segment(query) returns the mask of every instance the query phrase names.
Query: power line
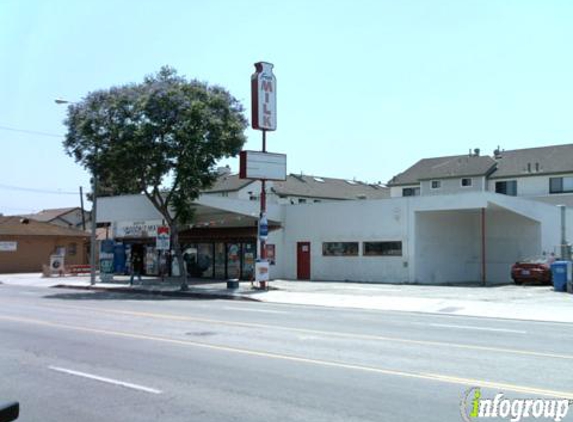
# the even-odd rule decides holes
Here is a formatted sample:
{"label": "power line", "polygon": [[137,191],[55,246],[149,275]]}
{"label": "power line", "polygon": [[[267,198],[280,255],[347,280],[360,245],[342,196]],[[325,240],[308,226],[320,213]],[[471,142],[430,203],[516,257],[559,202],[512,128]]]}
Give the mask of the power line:
{"label": "power line", "polygon": [[23,191],[33,193],[49,194],[70,195],[78,195],[78,192],[60,191],[49,190],[45,189],[41,189],[21,187],[0,184],[0,189],[12,190]]}
{"label": "power line", "polygon": [[59,138],[64,138],[62,137],[64,136],[55,134],[44,132],[28,130],[21,129],[3,126],[0,126],[0,130],[3,130],[16,132],[29,134],[43,136]]}

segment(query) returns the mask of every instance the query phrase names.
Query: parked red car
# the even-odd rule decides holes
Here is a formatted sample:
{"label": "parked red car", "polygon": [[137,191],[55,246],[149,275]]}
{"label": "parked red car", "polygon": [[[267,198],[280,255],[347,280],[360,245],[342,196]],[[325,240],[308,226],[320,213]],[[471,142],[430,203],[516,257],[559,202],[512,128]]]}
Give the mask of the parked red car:
{"label": "parked red car", "polygon": [[519,285],[523,283],[527,283],[531,282],[536,283],[543,283],[552,284],[552,276],[549,259],[545,257],[534,257],[532,258],[527,258],[519,261],[512,265],[511,272],[511,276],[515,284]]}

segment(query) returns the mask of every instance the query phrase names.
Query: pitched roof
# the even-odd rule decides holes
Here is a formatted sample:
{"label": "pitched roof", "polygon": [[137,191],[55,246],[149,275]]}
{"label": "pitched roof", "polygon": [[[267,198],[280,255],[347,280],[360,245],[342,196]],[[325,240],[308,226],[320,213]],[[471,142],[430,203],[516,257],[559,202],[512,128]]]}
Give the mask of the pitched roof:
{"label": "pitched roof", "polygon": [[80,208],[78,207],[67,207],[69,208],[46,209],[34,214],[25,215],[21,216],[33,219],[37,221],[45,222],[49,222],[54,220],[67,214],[75,210]]}
{"label": "pitched roof", "polygon": [[[289,174],[286,181],[272,181],[272,191],[280,196],[294,196],[318,198],[331,199],[375,199],[386,198],[390,196],[389,189],[384,186],[367,184],[362,182],[349,180],[314,176]],[[240,179],[238,175],[225,174],[219,177],[215,185],[206,193],[212,193],[228,191],[236,191],[254,182],[254,180]]]}
{"label": "pitched roof", "polygon": [[58,226],[53,224],[37,221],[23,217],[15,216],[9,216],[5,217],[0,217],[0,235],[33,236],[56,236],[79,237],[89,237],[89,234],[80,230]]}
{"label": "pitched roof", "polygon": [[464,155],[441,157],[422,159],[405,171],[396,176],[387,183],[391,186],[417,184],[422,180],[449,178],[471,176],[484,176],[489,174],[496,166],[496,161],[492,158],[488,156]]}
{"label": "pitched roof", "polygon": [[228,174],[224,174],[219,176],[215,183],[214,183],[212,187],[205,191],[209,193],[221,192],[230,191],[236,191],[254,182],[254,180],[244,179],[240,179],[238,175]]}
{"label": "pitched roof", "polygon": [[517,176],[523,176],[543,174],[550,174],[569,173],[573,172],[573,144],[560,145],[503,151],[497,155],[497,168],[490,178],[501,178]]}
{"label": "pitched roof", "polygon": [[313,176],[288,174],[286,181],[274,181],[272,191],[281,196],[295,196],[319,198],[332,199],[379,199],[389,197],[389,189],[384,186],[378,185],[373,185],[357,181]]}

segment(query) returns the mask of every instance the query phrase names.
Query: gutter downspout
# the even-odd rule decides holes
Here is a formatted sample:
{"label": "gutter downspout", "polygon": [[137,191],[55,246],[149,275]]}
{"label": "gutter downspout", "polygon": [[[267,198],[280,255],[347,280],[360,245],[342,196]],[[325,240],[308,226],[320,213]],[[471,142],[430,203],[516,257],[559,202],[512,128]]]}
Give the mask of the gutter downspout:
{"label": "gutter downspout", "polygon": [[486,232],[485,221],[485,208],[481,208],[481,265],[481,281],[483,286],[486,286],[486,240],[485,236]]}
{"label": "gutter downspout", "polygon": [[563,260],[570,260],[569,254],[569,250],[566,237],[566,205],[556,205],[560,208],[561,223],[561,227],[560,254],[560,258]]}

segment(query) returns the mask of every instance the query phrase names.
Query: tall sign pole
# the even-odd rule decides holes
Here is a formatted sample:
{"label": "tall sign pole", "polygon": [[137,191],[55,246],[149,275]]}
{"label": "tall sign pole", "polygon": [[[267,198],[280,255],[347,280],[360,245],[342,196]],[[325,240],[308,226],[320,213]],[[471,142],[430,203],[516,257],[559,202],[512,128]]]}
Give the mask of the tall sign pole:
{"label": "tall sign pole", "polygon": [[[277,117],[276,112],[276,79],[272,71],[273,67],[272,63],[262,62],[258,62],[254,64],[256,70],[251,79],[252,115],[252,128],[262,131],[262,152],[266,154],[266,132],[276,130]],[[260,179],[261,183],[260,206],[260,212],[258,228],[258,237],[260,244],[258,260],[261,264],[266,265],[266,241],[268,234],[268,223],[266,217],[266,179]],[[260,281],[260,288],[266,288],[266,281]]]}

